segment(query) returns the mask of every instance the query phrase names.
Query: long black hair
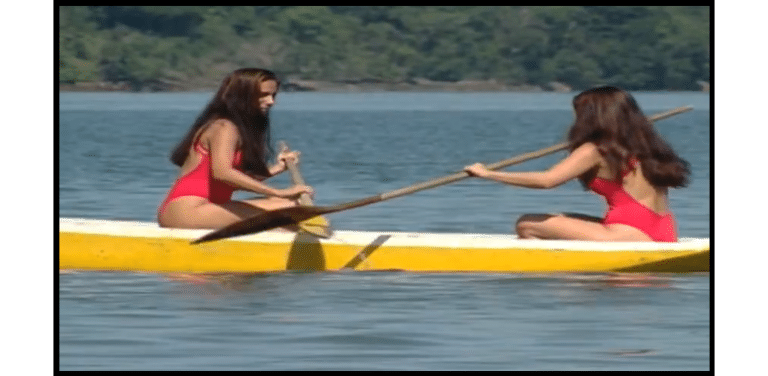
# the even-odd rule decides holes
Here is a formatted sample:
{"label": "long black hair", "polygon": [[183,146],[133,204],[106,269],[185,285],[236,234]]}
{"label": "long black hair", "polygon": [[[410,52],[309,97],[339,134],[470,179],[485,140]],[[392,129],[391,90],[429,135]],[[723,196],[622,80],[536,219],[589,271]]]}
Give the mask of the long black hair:
{"label": "long black hair", "polygon": [[257,68],[243,68],[230,73],[223,81],[217,92],[198,117],[180,143],[173,149],[170,159],[177,166],[182,166],[188,155],[196,134],[201,128],[214,120],[223,118],[231,121],[236,125],[241,139],[240,148],[242,155],[242,167],[243,171],[263,176],[270,176],[267,163],[274,153],[270,145],[270,124],[268,114],[262,112],[259,107],[259,99],[261,95],[260,87],[262,82],[272,80],[279,84],[277,76],[269,70]]}

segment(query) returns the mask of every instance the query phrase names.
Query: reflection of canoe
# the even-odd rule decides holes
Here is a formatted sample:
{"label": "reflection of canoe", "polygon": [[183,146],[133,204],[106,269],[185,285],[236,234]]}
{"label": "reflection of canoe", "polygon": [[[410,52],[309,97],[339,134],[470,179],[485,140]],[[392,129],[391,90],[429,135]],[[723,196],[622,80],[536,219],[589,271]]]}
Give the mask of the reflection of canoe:
{"label": "reflection of canoe", "polygon": [[191,246],[189,242],[205,234],[210,230],[161,229],[154,223],[104,220],[59,218],[59,268],[79,270],[122,270],[126,271],[231,273],[240,272],[273,272],[291,270],[405,270],[417,272],[636,272],[708,272],[710,268],[710,241],[704,238],[685,238],[675,243],[637,242],[602,242],[521,240],[512,235],[338,231],[330,239],[320,239],[307,234],[273,231]]}

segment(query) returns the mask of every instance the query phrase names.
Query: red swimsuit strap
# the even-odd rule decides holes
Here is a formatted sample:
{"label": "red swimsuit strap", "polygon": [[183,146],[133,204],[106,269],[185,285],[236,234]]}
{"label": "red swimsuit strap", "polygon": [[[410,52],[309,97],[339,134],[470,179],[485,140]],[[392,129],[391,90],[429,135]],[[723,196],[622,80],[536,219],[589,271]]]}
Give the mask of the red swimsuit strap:
{"label": "red swimsuit strap", "polygon": [[624,177],[636,169],[640,162],[637,158],[633,156],[628,159],[626,166],[623,172],[622,173],[622,178]]}
{"label": "red swimsuit strap", "polygon": [[209,154],[208,150],[203,147],[200,141],[201,136],[205,132],[200,132],[195,138],[193,142],[194,148],[194,149],[202,154],[208,155]]}

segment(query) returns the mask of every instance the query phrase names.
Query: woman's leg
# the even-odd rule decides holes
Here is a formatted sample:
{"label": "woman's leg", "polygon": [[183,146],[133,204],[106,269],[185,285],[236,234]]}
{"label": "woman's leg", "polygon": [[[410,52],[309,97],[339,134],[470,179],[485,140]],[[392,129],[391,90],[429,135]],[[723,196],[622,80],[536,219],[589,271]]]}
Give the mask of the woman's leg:
{"label": "woman's leg", "polygon": [[273,197],[257,197],[240,201],[247,204],[252,207],[258,208],[262,211],[270,211],[298,205],[298,201],[283,198]]}
{"label": "woman's leg", "polygon": [[566,214],[526,214],[520,217],[516,224],[516,232],[521,239],[552,239],[575,240],[616,241],[652,241],[650,237],[638,229],[630,226],[618,224],[604,225],[599,218],[580,214],[570,213]]}
{"label": "woman's leg", "polygon": [[296,202],[286,199],[274,198],[252,199],[241,201],[232,201],[221,204],[213,204],[205,198],[194,196],[181,196],[168,203],[158,217],[158,222],[161,227],[197,229],[217,229],[267,211],[288,207],[295,206]]}

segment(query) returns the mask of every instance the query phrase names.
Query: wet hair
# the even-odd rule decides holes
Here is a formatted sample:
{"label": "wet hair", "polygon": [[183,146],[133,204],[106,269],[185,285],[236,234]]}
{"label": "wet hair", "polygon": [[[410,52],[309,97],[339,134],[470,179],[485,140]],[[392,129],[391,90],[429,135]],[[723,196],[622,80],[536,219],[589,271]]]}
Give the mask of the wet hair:
{"label": "wet hair", "polygon": [[[629,164],[630,157],[637,159],[641,164],[644,177],[655,187],[686,187],[689,181],[690,172],[689,163],[677,155],[670,145],[658,134],[652,123],[642,112],[634,98],[628,92],[615,87],[603,86],[584,91],[576,96],[573,101],[576,119],[568,134],[571,152],[588,141],[594,143],[618,180]],[[579,178],[585,188],[597,171],[590,171]]]}
{"label": "wet hair", "polygon": [[187,158],[196,134],[203,127],[218,119],[227,119],[236,125],[240,138],[240,149],[242,153],[242,170],[248,172],[263,176],[269,176],[268,161],[274,153],[270,146],[270,124],[268,114],[263,114],[259,107],[258,100],[262,94],[260,87],[262,82],[271,80],[280,83],[276,75],[269,70],[257,68],[243,68],[230,73],[223,81],[218,90],[210,101],[194,122],[185,136],[173,150],[170,159],[174,164],[181,166]]}

